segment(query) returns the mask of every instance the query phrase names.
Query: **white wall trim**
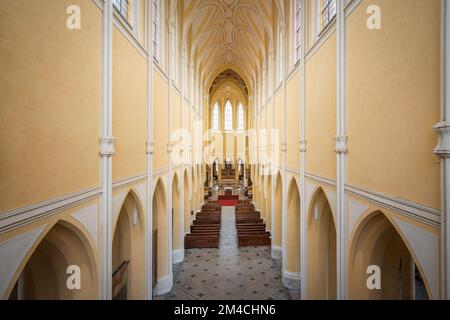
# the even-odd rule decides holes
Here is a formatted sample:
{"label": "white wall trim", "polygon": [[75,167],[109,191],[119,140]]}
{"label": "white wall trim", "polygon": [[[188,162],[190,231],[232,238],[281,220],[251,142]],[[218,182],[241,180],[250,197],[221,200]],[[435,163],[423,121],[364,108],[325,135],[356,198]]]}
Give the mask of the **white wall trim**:
{"label": "white wall trim", "polygon": [[305,177],[310,179],[315,180],[321,183],[326,184],[330,186],[336,187],[336,181],[328,178],[323,177],[313,174],[305,172]]}
{"label": "white wall trim", "polygon": [[273,259],[277,259],[278,260],[282,259],[282,247],[278,246],[272,245],[271,250],[271,254]]}
{"label": "white wall trim", "polygon": [[282,276],[282,282],[285,287],[291,289],[297,290],[301,288],[301,273],[299,272],[292,272],[284,270]]}
{"label": "white wall trim", "polygon": [[168,167],[164,167],[166,168],[163,168],[153,171],[153,177],[155,178],[159,176],[165,175],[168,171]]}
{"label": "white wall trim", "polygon": [[440,214],[439,210],[428,207],[409,201],[392,197],[376,192],[365,190],[361,188],[347,185],[346,190],[348,193],[356,195],[371,203],[373,203],[379,206],[396,212],[413,219],[434,227],[440,227]]}
{"label": "white wall trim", "polygon": [[118,180],[114,182],[113,183],[113,189],[117,189],[122,187],[125,186],[135,184],[146,179],[147,179],[147,174],[144,174],[140,175],[124,179]]}
{"label": "white wall trim", "polygon": [[6,212],[0,214],[0,235],[7,232],[58,213],[68,209],[82,204],[89,201],[100,197],[101,193],[101,188],[97,188],[91,189],[81,192],[61,197],[35,204],[25,207]]}
{"label": "white wall trim", "polygon": [[362,3],[362,0],[346,0],[347,4],[346,2],[344,9],[347,17]]}
{"label": "white wall trim", "polygon": [[173,264],[175,264],[180,263],[184,261],[184,250],[182,249],[172,250],[172,258]]}
{"label": "white wall trim", "polygon": [[311,47],[306,53],[305,58],[305,62],[306,62],[313,57],[316,52],[321,48],[334,33],[336,30],[336,19],[334,19],[326,29],[324,29],[317,40],[314,43]]}
{"label": "white wall trim", "polygon": [[165,276],[157,280],[156,291],[156,293],[158,296],[163,295],[171,291],[173,286],[173,275],[171,274],[166,276]]}

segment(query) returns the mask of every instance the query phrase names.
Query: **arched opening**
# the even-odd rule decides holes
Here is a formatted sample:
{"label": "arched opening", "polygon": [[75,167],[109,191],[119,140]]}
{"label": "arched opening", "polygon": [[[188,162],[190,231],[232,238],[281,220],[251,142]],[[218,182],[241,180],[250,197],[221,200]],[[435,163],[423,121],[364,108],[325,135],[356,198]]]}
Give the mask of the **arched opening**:
{"label": "arched opening", "polygon": [[[76,300],[97,299],[98,295],[98,286],[97,269],[92,248],[83,232],[72,224],[65,221],[61,221],[54,225],[41,241],[34,251],[22,270],[10,295],[9,300]],[[72,275],[67,273],[70,266],[79,267],[79,289],[75,288],[69,288],[67,284],[68,278]],[[72,284],[77,284],[75,277]],[[76,277],[77,272],[71,274]]]}
{"label": "arched opening", "polygon": [[272,192],[271,179],[271,175],[267,176],[267,187],[266,185],[267,190],[266,192],[267,196],[265,202],[266,222],[266,228],[267,230],[271,230],[272,228],[272,207],[271,209],[272,203],[271,198]]}
{"label": "arched opening", "polygon": [[162,181],[159,179],[156,185],[153,197],[153,273],[153,286],[155,287],[160,279],[168,275],[168,256],[169,252],[168,243],[168,223],[165,190]]}
{"label": "arched opening", "polygon": [[145,249],[144,229],[142,218],[142,211],[134,194],[130,192],[125,199],[121,209],[115,226],[112,247],[112,268],[113,272],[112,287],[112,296],[113,300],[141,299],[145,297],[145,257],[142,253]]}
{"label": "arched opening", "polygon": [[[428,299],[428,294],[418,267],[402,238],[388,218],[382,212],[377,211],[366,218],[360,225],[354,235],[350,252],[349,269],[349,299],[373,299],[377,300],[384,299],[391,300]],[[379,278],[376,270],[374,269],[379,269]],[[376,284],[379,279],[379,286]]]}
{"label": "arched opening", "polygon": [[336,231],[331,208],[325,194],[321,188],[320,188],[313,197],[308,214],[307,235],[307,240],[308,248],[307,252],[308,260],[308,299],[336,299]]}
{"label": "arched opening", "polygon": [[282,246],[282,182],[281,175],[279,172],[276,179],[275,194],[274,202],[275,200],[274,209],[274,225],[272,229],[273,231],[273,245],[279,248],[283,247]]}
{"label": "arched opening", "polygon": [[286,228],[286,265],[285,270],[294,273],[300,273],[300,198],[297,184],[295,180],[296,179],[292,179],[287,196],[287,205]]}
{"label": "arched opening", "polygon": [[172,183],[172,249],[174,252],[181,249],[181,212],[179,182],[178,176],[179,175],[175,174]]}
{"label": "arched opening", "polygon": [[183,185],[184,191],[184,200],[183,198],[184,204],[184,232],[186,233],[190,231],[190,223],[191,225],[190,217],[189,198],[189,179],[187,170],[185,170],[184,175],[184,187]]}

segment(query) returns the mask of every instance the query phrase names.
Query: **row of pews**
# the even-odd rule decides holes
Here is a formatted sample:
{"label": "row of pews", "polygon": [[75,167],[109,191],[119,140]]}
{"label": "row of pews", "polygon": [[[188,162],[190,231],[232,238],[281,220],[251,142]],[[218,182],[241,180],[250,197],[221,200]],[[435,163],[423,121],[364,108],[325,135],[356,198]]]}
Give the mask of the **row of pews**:
{"label": "row of pews", "polygon": [[271,244],[270,232],[266,232],[266,226],[262,219],[261,219],[259,211],[257,211],[251,201],[247,200],[240,200],[236,208],[236,223],[238,239],[238,243],[239,247],[260,246],[270,246]]}
{"label": "row of pews", "polygon": [[209,201],[204,205],[202,206],[201,211],[197,213],[196,218],[191,226],[190,233],[185,236],[185,249],[200,248],[218,248],[219,246],[221,222],[221,207],[219,203],[215,201]]}

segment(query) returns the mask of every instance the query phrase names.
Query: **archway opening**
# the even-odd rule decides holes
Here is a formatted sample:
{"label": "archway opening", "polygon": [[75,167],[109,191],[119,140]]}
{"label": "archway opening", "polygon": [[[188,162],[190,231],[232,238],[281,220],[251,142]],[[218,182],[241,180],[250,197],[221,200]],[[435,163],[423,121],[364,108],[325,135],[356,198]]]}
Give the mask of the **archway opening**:
{"label": "archway opening", "polygon": [[[97,270],[92,249],[85,235],[77,228],[73,225],[65,221],[61,221],[54,225],[41,241],[27,262],[19,276],[9,298],[11,300],[77,300],[96,299],[98,295],[98,285]],[[68,278],[74,276],[73,281]],[[67,283],[71,284],[70,288]]]}
{"label": "archway opening", "polygon": [[288,190],[287,208],[286,223],[286,265],[285,270],[294,274],[298,274],[300,271],[300,198],[297,184],[294,178],[293,179]]}
{"label": "archway opening", "polygon": [[308,298],[317,300],[318,299],[324,300],[327,299],[336,299],[336,230],[330,205],[323,190],[319,189],[314,196],[308,213],[307,236],[307,241],[308,247],[307,252],[308,260]]}
{"label": "archway opening", "polygon": [[271,179],[271,175],[267,175],[266,195],[265,205],[266,219],[266,229],[268,230],[272,230],[272,190]]}
{"label": "archway opening", "polygon": [[419,269],[403,239],[388,218],[382,212],[377,211],[366,218],[360,225],[353,238],[350,254],[349,275],[349,299],[373,299],[378,300],[382,299],[393,300],[428,299],[428,293]]}
{"label": "archway opening", "polygon": [[274,202],[275,200],[274,209],[274,216],[273,237],[273,244],[277,249],[281,250],[282,244],[282,182],[281,175],[279,172],[276,179],[275,194]]}
{"label": "archway opening", "polygon": [[168,256],[169,252],[168,243],[168,229],[166,199],[164,187],[162,181],[159,179],[156,185],[153,197],[153,273],[153,287],[157,286],[158,281],[168,275]]}
{"label": "archway opening", "polygon": [[113,300],[141,299],[145,297],[145,271],[145,256],[141,254],[145,248],[145,242],[141,208],[135,195],[131,191],[125,199],[119,214],[114,231],[112,247],[112,268],[113,272],[112,287],[112,296]]}

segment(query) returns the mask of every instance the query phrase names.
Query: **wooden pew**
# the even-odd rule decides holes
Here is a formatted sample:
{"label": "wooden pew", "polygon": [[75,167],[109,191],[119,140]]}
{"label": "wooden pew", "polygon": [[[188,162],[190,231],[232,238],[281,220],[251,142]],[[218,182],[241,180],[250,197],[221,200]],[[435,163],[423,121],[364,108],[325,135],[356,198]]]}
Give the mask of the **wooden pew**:
{"label": "wooden pew", "polygon": [[238,235],[238,241],[239,247],[260,246],[269,246],[271,245],[271,241],[270,236],[269,238],[267,234],[247,234],[243,235]]}
{"label": "wooden pew", "polygon": [[198,248],[218,248],[219,246],[219,235],[187,235],[185,238],[185,249]]}

